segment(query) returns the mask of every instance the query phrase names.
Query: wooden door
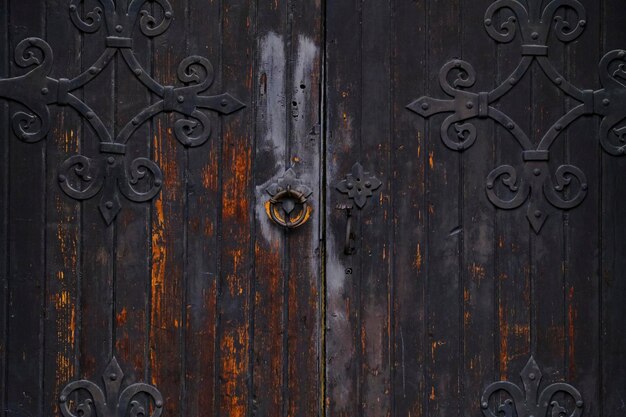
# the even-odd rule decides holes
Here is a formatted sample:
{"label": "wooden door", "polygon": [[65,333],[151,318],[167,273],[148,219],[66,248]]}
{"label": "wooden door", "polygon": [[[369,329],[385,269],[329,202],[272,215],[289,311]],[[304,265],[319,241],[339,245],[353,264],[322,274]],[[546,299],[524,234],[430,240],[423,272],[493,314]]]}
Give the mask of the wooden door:
{"label": "wooden door", "polygon": [[622,0],[303,0],[273,1],[227,0],[3,0],[0,17],[0,159],[0,237],[0,407],[5,417],[269,416],[470,416],[539,417],[622,416],[626,391],[626,308],[622,306],[626,291],[626,186],[621,179],[626,168],[626,38]]}

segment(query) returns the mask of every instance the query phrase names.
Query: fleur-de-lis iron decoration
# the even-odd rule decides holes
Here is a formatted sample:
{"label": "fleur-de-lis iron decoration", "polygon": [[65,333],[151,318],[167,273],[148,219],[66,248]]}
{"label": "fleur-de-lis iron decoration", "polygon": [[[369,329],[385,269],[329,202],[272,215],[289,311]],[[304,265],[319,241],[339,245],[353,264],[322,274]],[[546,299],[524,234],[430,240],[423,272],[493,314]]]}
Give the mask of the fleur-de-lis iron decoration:
{"label": "fleur-de-lis iron decoration", "polygon": [[266,191],[271,197],[265,205],[268,216],[276,223],[288,229],[296,228],[304,224],[310,217],[312,209],[307,202],[308,197],[312,194],[312,190],[299,179],[297,177],[294,171],[290,168],[285,172],[283,176],[269,186]]}
{"label": "fleur-de-lis iron decoration", "polygon": [[[567,164],[559,166],[551,176],[549,162],[550,147],[572,122],[584,116],[597,115],[601,117],[600,142],[605,151],[613,155],[623,155],[626,151],[626,51],[618,50],[607,53],[600,62],[600,79],[603,89],[597,90],[580,89],[571,83],[553,66],[548,57],[547,37],[552,33],[562,42],[570,42],[579,37],[586,27],[586,11],[578,0],[553,0],[545,6],[540,16],[532,15],[518,0],[497,0],[488,8],[484,20],[486,31],[495,42],[510,43],[519,31],[521,38],[521,61],[503,83],[489,92],[472,92],[465,90],[476,83],[475,69],[466,61],[455,59],[444,65],[439,74],[440,87],[451,99],[439,99],[423,96],[408,105],[408,109],[426,118],[439,113],[452,113],[441,123],[440,138],[446,146],[455,151],[467,150],[477,139],[477,131],[472,119],[491,119],[505,128],[521,147],[524,166],[520,173],[517,167],[506,164],[496,168],[487,176],[486,193],[491,204],[501,209],[515,209],[527,202],[527,217],[534,231],[539,233],[548,216],[550,205],[558,209],[567,210],[578,206],[586,197],[588,185],[585,175],[579,168]],[[493,105],[497,101],[511,91],[534,63],[538,64],[550,81],[567,96],[578,102],[547,131],[536,146],[516,122]],[[569,10],[576,20],[568,20],[561,14]],[[499,24],[496,19],[505,13],[510,15]]]}
{"label": "fleur-de-lis iron decoration", "polygon": [[342,204],[337,207],[346,211],[347,219],[344,247],[344,254],[349,255],[355,253],[355,244],[356,236],[352,226],[352,220],[353,216],[352,211],[355,205],[360,210],[364,208],[369,198],[373,197],[373,192],[381,187],[382,183],[379,179],[370,173],[365,171],[361,164],[357,161],[352,168],[351,173],[347,174],[345,178],[336,184],[336,189],[343,194],[347,194],[348,199],[352,201],[348,204]]}
{"label": "fleur-de-lis iron decoration", "polygon": [[[46,136],[50,128],[50,105],[69,106],[87,120],[100,142],[100,158],[93,159],[80,155],[72,156],[62,164],[58,178],[62,190],[70,197],[81,200],[91,198],[104,189],[99,206],[106,224],[110,224],[121,208],[118,190],[129,200],[138,202],[152,199],[162,188],[162,174],[160,168],[147,158],[137,158],[129,163],[124,157],[127,142],[141,125],[160,113],[177,113],[183,116],[174,123],[174,135],[183,145],[191,147],[203,144],[211,135],[210,119],[200,108],[223,114],[230,114],[244,107],[242,103],[227,93],[216,95],[205,94],[215,78],[213,68],[208,59],[200,56],[189,56],[180,62],[177,72],[178,79],[185,85],[177,86],[163,85],[151,77],[138,61],[133,51],[133,28],[137,22],[142,33],[149,37],[160,35],[167,29],[173,17],[172,8],[168,0],[131,0],[124,12],[111,0],[99,0],[100,6],[81,14],[79,10],[80,0],[71,0],[69,6],[71,20],[80,31],[87,33],[97,32],[103,25],[107,33],[102,54],[86,71],[71,79],[49,77],[52,67],[53,54],[50,45],[40,38],[27,38],[18,43],[15,52],[15,61],[18,66],[32,69],[22,76],[0,79],[0,97],[16,102],[23,107],[12,115],[12,127],[17,137],[26,142],[37,142]],[[118,53],[137,80],[159,99],[135,115],[114,137],[90,106],[72,93],[95,79]],[[144,7],[146,3],[155,4],[161,8],[160,18],[156,18]]]}
{"label": "fleur-de-lis iron decoration", "polygon": [[[583,400],[579,391],[571,385],[560,382],[549,385],[539,392],[540,383],[542,376],[541,372],[532,355],[520,374],[523,384],[523,390],[516,384],[506,381],[500,381],[490,384],[485,390],[481,398],[481,409],[485,417],[541,417],[548,416],[548,410],[551,417],[579,417],[583,409]],[[490,408],[490,399],[498,392],[505,394],[506,398],[497,408],[497,413]],[[568,396],[574,402],[568,407],[563,399]],[[560,399],[556,400],[557,395],[561,395]]]}
{"label": "fleur-de-lis iron decoration", "polygon": [[[127,386],[121,390],[124,375],[115,357],[113,357],[102,376],[104,383],[104,390],[92,381],[86,380],[80,380],[71,382],[64,387],[59,396],[60,410],[64,417],[160,417],[163,407],[163,399],[161,393],[154,386],[143,383],[135,383]],[[73,394],[81,395],[81,399],[75,400]]]}

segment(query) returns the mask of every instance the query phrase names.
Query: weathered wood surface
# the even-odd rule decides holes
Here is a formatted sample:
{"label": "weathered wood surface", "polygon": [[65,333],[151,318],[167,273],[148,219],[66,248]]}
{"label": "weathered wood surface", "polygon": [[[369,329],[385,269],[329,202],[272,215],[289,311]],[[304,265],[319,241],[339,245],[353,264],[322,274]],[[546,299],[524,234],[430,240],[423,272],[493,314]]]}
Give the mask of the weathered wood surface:
{"label": "weathered wood surface", "polygon": [[[2,101],[2,162],[2,267],[0,343],[2,415],[59,415],[58,394],[72,380],[84,378],[97,382],[113,354],[118,358],[128,381],[144,381],[157,386],[164,398],[164,415],[320,415],[321,338],[320,189],[320,102],[322,23],[321,3],[314,1],[267,2],[190,0],[171,2],[174,18],[166,32],[150,40],[136,30],[132,45],[139,62],[163,85],[182,85],[176,73],[179,62],[189,55],[202,55],[213,63],[215,80],[208,93],[228,92],[246,104],[245,110],[222,118],[210,113],[212,137],[199,148],[186,148],[173,137],[177,114],[161,115],[140,127],[128,143],[128,157],[151,157],[164,173],[164,187],[152,203],[126,203],[111,226],[106,226],[98,209],[99,196],[78,204],[58,188],[56,169],[66,158],[79,152],[92,157],[100,153],[95,133],[72,109],[56,108],[47,140],[31,145],[17,140],[11,132],[9,114],[15,105]],[[25,72],[13,64],[13,49],[27,35],[45,38],[54,50],[55,68],[52,76],[70,78],[89,68],[102,52],[106,31],[83,35],[71,24],[67,1],[2,4],[2,78]],[[135,78],[119,56],[79,93],[108,127],[118,133],[133,115],[156,100]],[[288,234],[270,222],[262,206],[270,198],[264,189],[291,166],[313,191],[313,219],[297,232]],[[125,10],[130,2],[117,1],[117,11]],[[87,0],[85,10],[98,4]]]}
{"label": "weathered wood surface", "polygon": [[[405,105],[423,95],[444,99],[438,77],[441,66],[455,58],[470,62],[476,71],[476,82],[470,91],[488,91],[505,81],[520,59],[519,35],[511,44],[497,44],[487,35],[483,22],[486,10],[493,1],[394,1],[380,3],[352,1],[326,3],[327,57],[327,218],[326,399],[329,416],[480,415],[479,398],[487,383],[502,379],[520,383],[519,373],[532,353],[542,367],[545,383],[562,379],[580,389],[585,399],[584,415],[619,415],[623,409],[617,402],[626,388],[623,366],[623,308],[615,304],[623,294],[623,229],[619,214],[623,211],[624,189],[617,179],[626,166],[625,160],[607,155],[598,144],[598,118],[585,116],[568,128],[551,149],[550,167],[570,163],[584,171],[590,184],[585,202],[569,212],[553,211],[538,235],[528,225],[525,206],[515,210],[494,210],[485,193],[485,179],[492,169],[502,164],[523,165],[519,146],[505,129],[488,120],[476,121],[478,141],[461,154],[445,147],[440,138],[441,114],[425,120],[406,110]],[[623,31],[616,29],[624,17],[614,2],[584,2],[588,20],[583,34],[575,41],[565,45],[552,36],[549,41],[549,59],[565,77],[581,88],[598,89],[598,62],[604,54],[624,43]],[[537,67],[496,104],[528,132],[534,144],[572,104]],[[383,180],[383,187],[360,213],[357,252],[350,256],[342,255],[345,215],[334,207],[345,198],[333,186],[357,160]],[[522,1],[536,15],[548,2]]]}
{"label": "weathered wood surface", "polygon": [[[69,381],[85,378],[100,384],[102,372],[114,354],[129,381],[145,381],[158,387],[165,400],[164,416],[480,416],[479,397],[487,384],[501,379],[520,384],[519,373],[532,353],[542,367],[544,382],[565,381],[578,388],[585,398],[584,416],[623,416],[626,391],[626,280],[625,159],[606,154],[597,142],[598,117],[584,117],[570,126],[553,146],[550,165],[572,164],[584,170],[589,183],[586,200],[572,211],[553,211],[538,235],[528,225],[525,208],[497,211],[484,194],[485,178],[499,164],[523,165],[519,147],[504,128],[486,119],[476,123],[478,141],[463,153],[448,150],[439,137],[442,114],[425,120],[404,107],[422,94],[444,99],[437,76],[441,67],[455,57],[471,62],[478,76],[472,91],[486,91],[502,83],[519,61],[519,41],[498,45],[486,34],[482,19],[492,0],[341,0],[187,0],[171,1],[174,17],[167,31],[151,40],[135,30],[133,48],[140,63],[162,84],[182,85],[176,73],[179,62],[191,54],[209,58],[216,77],[208,93],[229,92],[247,107],[226,117],[208,112],[213,135],[202,146],[186,148],[174,137],[176,114],[162,114],[141,126],[128,143],[127,158],[150,157],[164,171],[163,189],[151,203],[125,202],[115,221],[107,227],[98,209],[100,196],[79,203],[58,187],[57,168],[71,155],[99,156],[98,138],[85,119],[67,107],[51,107],[52,127],[45,140],[30,145],[15,138],[9,118],[20,106],[0,100],[0,238],[0,409],[5,417],[59,416],[58,394]],[[47,39],[54,52],[53,78],[72,77],[89,68],[101,53],[107,33],[82,34],[70,23],[67,0],[31,2],[7,0],[0,3],[0,78],[26,73],[12,58],[16,45],[29,35]],[[574,85],[598,90],[598,61],[607,51],[626,47],[623,0],[586,1],[586,32],[566,46],[550,37],[550,60]],[[134,114],[156,101],[118,56],[104,71],[77,93],[118,134]],[[536,67],[496,104],[536,141],[572,103]],[[313,216],[302,228],[287,232],[274,225],[265,214],[266,188],[290,167],[312,190]],[[384,183],[362,210],[354,210],[355,254],[342,253],[346,229],[345,196],[334,188],[357,161]],[[547,2],[521,1],[536,11]],[[129,0],[119,0],[118,10],[126,10]],[[86,0],[85,10],[98,3]]]}

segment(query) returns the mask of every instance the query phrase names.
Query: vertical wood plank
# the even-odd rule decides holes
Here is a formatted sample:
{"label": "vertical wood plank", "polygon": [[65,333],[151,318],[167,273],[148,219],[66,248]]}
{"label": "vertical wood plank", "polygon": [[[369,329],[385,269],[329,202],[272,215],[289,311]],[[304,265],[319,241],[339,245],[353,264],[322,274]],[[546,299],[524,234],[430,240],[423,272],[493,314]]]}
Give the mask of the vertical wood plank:
{"label": "vertical wood plank", "polygon": [[359,316],[361,360],[359,364],[361,376],[359,383],[360,397],[359,414],[366,416],[390,416],[392,412],[390,392],[391,380],[391,353],[390,348],[391,318],[390,302],[391,282],[391,259],[394,246],[392,223],[391,149],[394,139],[391,134],[391,76],[390,72],[391,16],[390,2],[362,2],[361,32],[361,59],[361,101],[357,110],[361,113],[360,135],[361,145],[361,162],[365,168],[383,182],[381,189],[376,192],[367,205],[357,229],[362,240],[357,255],[361,264],[360,310]]}
{"label": "vertical wood plank", "polygon": [[[392,6],[394,28],[392,51],[392,68],[393,94],[391,98],[393,105],[392,133],[394,140],[392,151],[393,155],[393,165],[388,175],[392,176],[394,243],[392,254],[393,266],[393,402],[393,415],[409,416],[424,416],[428,394],[425,384],[425,360],[427,351],[426,312],[426,274],[427,270],[426,207],[425,203],[426,193],[425,181],[427,162],[426,146],[429,141],[424,136],[426,120],[405,109],[406,105],[420,96],[433,93],[436,86],[428,87],[427,67],[428,59],[427,41],[430,28],[427,18],[427,3],[396,0]],[[412,47],[406,47],[409,40]]]}
{"label": "vertical wood plank", "polygon": [[[218,307],[220,317],[219,330],[219,341],[218,372],[220,387],[216,415],[249,416],[251,400],[250,381],[251,281],[253,276],[251,245],[251,229],[253,185],[252,181],[254,140],[253,135],[254,112],[249,109],[223,120],[223,130],[221,202],[221,228],[222,242],[220,260],[220,297]],[[224,0],[222,4],[222,66],[223,88],[228,91],[252,109],[255,104],[252,99],[254,64],[253,41],[256,31],[255,4],[242,0]]]}
{"label": "vertical wood plank", "polygon": [[[213,113],[208,113],[211,123],[212,133],[207,142],[200,147],[186,150],[188,163],[186,192],[187,206],[187,251],[185,258],[187,269],[185,316],[185,348],[183,408],[188,415],[200,415],[213,409],[216,391],[220,385],[215,379],[216,326],[217,322],[216,305],[218,294],[218,277],[219,239],[218,235],[220,200],[219,188],[220,180],[220,154],[222,138],[221,118]],[[220,0],[205,1],[189,0],[188,5],[187,42],[187,55],[198,55],[208,58],[213,65],[215,79],[207,94],[218,94],[222,92],[221,39]]]}
{"label": "vertical wood plank", "polygon": [[[0,213],[1,218],[0,225],[0,330],[1,337],[0,342],[0,386],[5,388],[0,389],[0,410],[8,410],[8,405],[6,396],[8,361],[7,349],[8,345],[9,290],[9,244],[8,235],[10,218],[9,213],[9,181],[10,165],[9,140],[4,140],[0,148],[0,160],[2,164],[2,169],[0,177]],[[0,77],[10,77],[9,64],[11,57],[9,47],[9,1],[3,0],[0,4],[5,13],[0,16],[0,44],[6,45],[0,56]],[[0,132],[6,139],[10,138],[9,115],[9,103],[5,100],[0,100]],[[1,411],[2,416],[7,417],[8,411]]]}
{"label": "vertical wood plank", "polygon": [[[334,416],[354,416],[360,414],[361,348],[359,323],[360,305],[359,293],[362,274],[359,259],[363,247],[357,243],[357,255],[344,255],[344,241],[347,218],[345,211],[336,209],[337,204],[349,202],[334,187],[349,173],[353,164],[361,158],[361,114],[360,109],[362,88],[361,13],[361,1],[326,2],[326,95],[326,217],[326,317],[326,398],[327,414]],[[371,210],[364,214],[355,213],[354,223],[356,228],[364,218],[371,218]],[[361,229],[355,229],[360,236]],[[370,202],[368,209],[374,205]]]}
{"label": "vertical wood plank", "polygon": [[[80,318],[78,322],[80,329],[80,377],[94,379],[100,376],[113,355],[113,332],[115,265],[115,221],[108,227],[104,221],[99,208],[101,193],[81,203],[82,217],[80,249],[81,253]],[[112,134],[115,118],[115,87],[116,61],[121,57],[116,57],[95,78],[82,88],[83,99],[93,110]],[[103,51],[107,34],[105,29],[101,28],[97,33],[83,36],[81,71],[87,71],[97,60]],[[83,122],[84,127],[80,141],[80,154],[98,160],[101,156],[98,136]],[[97,3],[87,3],[84,7],[88,10],[93,10]],[[129,202],[123,201],[122,211],[128,208]],[[72,24],[72,30],[78,30]]]}
{"label": "vertical wood plank", "polygon": [[265,189],[289,168],[286,164],[288,141],[287,117],[289,112],[287,92],[289,58],[288,37],[289,1],[284,1],[258,2],[257,25],[255,84],[256,137],[254,167],[255,189],[255,260],[253,358],[253,378],[254,412],[258,415],[284,415],[287,399],[285,370],[287,366],[285,357],[286,323],[285,316],[286,302],[284,289],[287,277],[286,264],[286,242],[290,237],[267,217],[264,205],[269,197]]}
{"label": "vertical wood plank", "polygon": [[[428,381],[426,387],[429,397],[427,413],[435,415],[458,414],[459,377],[459,339],[461,310],[459,304],[459,291],[461,291],[459,253],[462,247],[462,234],[457,232],[461,226],[460,207],[460,154],[449,149],[441,142],[439,133],[442,119],[440,115],[432,118],[426,148],[428,155],[427,180],[427,225],[428,253],[426,259],[428,266],[427,278],[428,302],[427,322],[428,326],[428,340],[427,369]],[[455,0],[450,2],[430,1],[427,19],[438,27],[451,29],[441,32],[441,36],[430,36],[428,77],[431,94],[438,84],[437,77],[441,67],[459,53],[459,36],[460,2]]]}
{"label": "vertical wood plank", "polygon": [[[564,290],[564,247],[566,240],[564,233],[564,212],[553,208],[551,212],[541,214],[547,218],[539,234],[529,229],[531,250],[531,327],[531,350],[540,364],[547,380],[554,378],[558,379],[563,374],[564,364],[565,319]],[[535,62],[531,71],[532,88],[531,93],[531,129],[528,136],[535,146],[540,142],[541,138],[564,113],[564,96]],[[564,73],[565,52],[564,44],[552,33],[548,38],[547,44],[550,52],[549,57],[551,63],[560,73]],[[564,137],[559,137],[550,149],[550,158],[548,164],[549,176],[563,163],[565,154]],[[529,6],[531,15],[539,17],[545,5],[539,0],[531,0]],[[531,199],[544,197],[535,194]]]}
{"label": "vertical wood plank", "polygon": [[[80,116],[72,109],[65,107],[57,107],[52,110],[52,126],[46,142],[47,153],[46,164],[46,283],[46,307],[44,341],[44,379],[43,384],[44,408],[46,414],[57,411],[58,396],[65,384],[77,376],[78,351],[77,342],[78,328],[77,324],[78,302],[80,238],[80,203],[66,196],[58,185],[58,170],[65,159],[79,152],[79,143],[82,133]],[[66,0],[54,0],[47,3],[47,29],[46,38],[54,52],[56,67],[51,75],[55,78],[66,78],[70,79],[79,74],[81,65],[80,53],[81,37],[73,26],[67,26],[68,30],[58,31],[57,28],[66,26],[68,21]]]}
{"label": "vertical wood plank", "polygon": [[[151,226],[151,281],[149,342],[151,383],[159,388],[164,400],[164,413],[170,415],[184,415],[182,397],[184,391],[183,358],[184,353],[183,332],[183,310],[185,303],[185,270],[184,257],[186,249],[185,231],[186,199],[185,189],[186,175],[186,155],[184,146],[174,136],[174,122],[181,116],[171,113],[161,115],[154,119],[152,146],[152,157],[163,172],[163,188],[153,202]],[[153,60],[154,78],[164,85],[177,86],[181,84],[176,75],[179,64],[186,56],[187,1],[171,2],[174,19],[166,32],[153,40]]]}
{"label": "vertical wood plank", "polygon": [[[622,175],[626,168],[626,159],[609,155],[603,151],[601,169],[601,252],[601,265],[600,298],[602,329],[599,342],[601,349],[601,374],[599,384],[601,392],[601,416],[606,417],[616,417],[624,413],[624,400],[626,385],[626,367],[624,343],[626,339],[626,309],[623,304],[626,294],[626,280],[624,274],[626,270],[626,238],[626,219],[621,215],[626,209],[626,190]],[[620,1],[606,0],[603,3],[602,16],[603,38],[602,49],[603,54],[616,49],[626,49],[626,34],[623,29],[623,5]]]}
{"label": "vertical wood plank", "polygon": [[[569,212],[565,220],[567,238],[565,271],[565,374],[562,378],[575,386],[582,393],[585,403],[584,414],[589,415],[601,415],[601,401],[598,382],[601,374],[600,363],[600,344],[601,324],[600,301],[601,260],[599,254],[601,230],[601,164],[603,151],[598,140],[599,125],[597,117],[583,117],[570,127],[565,137],[560,138],[567,146],[566,162],[580,168],[585,174],[589,183],[587,196],[583,203]],[[587,25],[583,34],[565,49],[567,77],[573,84],[585,89],[598,89],[598,64],[602,56],[600,47],[602,25],[601,2],[586,2]]]}
{"label": "vertical wood plank", "polygon": [[[485,385],[495,377],[494,355],[495,351],[496,308],[495,243],[496,216],[485,192],[485,181],[491,170],[495,168],[495,127],[493,121],[473,119],[477,137],[473,146],[462,154],[461,175],[462,186],[461,225],[461,285],[458,302],[462,313],[460,334],[461,358],[461,387],[460,406],[461,414],[471,415],[477,411],[477,405]],[[473,66],[476,72],[476,84],[470,89],[475,92],[490,91],[496,87],[497,75],[496,44],[486,33],[483,23],[485,13],[492,0],[475,1],[461,0],[460,25],[462,58]]]}
{"label": "vertical wood plank", "polygon": [[[8,231],[9,246],[7,251],[9,260],[8,274],[9,292],[7,323],[8,338],[6,380],[11,382],[6,388],[7,414],[28,415],[43,415],[43,409],[43,348],[41,341],[43,337],[43,310],[45,291],[45,230],[46,174],[45,139],[37,143],[26,143],[19,140],[11,129],[8,136],[10,165],[8,210],[10,219]],[[27,8],[19,1],[8,1],[10,13],[9,20],[10,35],[8,49],[12,57],[18,43],[28,37],[45,37],[45,4],[39,3]],[[25,74],[30,68],[21,69],[11,59],[10,76]],[[11,104],[9,108],[9,118],[14,112],[23,110],[22,106]]]}
{"label": "vertical wood plank", "polygon": [[[530,235],[531,231],[526,215],[526,205],[514,210],[503,210],[492,207],[496,214],[496,238],[495,246],[496,282],[496,301],[497,305],[495,330],[497,335],[495,362],[498,370],[496,379],[518,381],[519,373],[526,363],[531,352],[531,305],[530,260]],[[512,98],[504,98],[493,106],[508,115],[515,115],[515,121],[528,135],[533,129],[530,114],[532,106],[531,91],[531,76],[527,73],[515,86],[516,90]],[[522,149],[510,132],[497,123],[495,130],[495,161],[494,168],[503,165],[512,165],[519,173],[523,172]],[[497,64],[496,86],[505,83],[520,61],[518,38],[513,44],[497,44]],[[509,17],[505,15],[499,21]]]}
{"label": "vertical wood plank", "polygon": [[[147,308],[150,280],[150,234],[150,203],[135,203],[124,198],[122,208],[115,220],[114,252],[115,278],[113,333],[114,352],[129,380],[144,381],[147,368]],[[150,95],[145,86],[136,80],[135,76],[119,53],[115,65],[115,134],[118,134],[134,115],[151,104]],[[127,142],[125,159],[128,166],[138,157],[150,157],[150,123],[145,123],[137,129]],[[151,75],[151,41],[137,30],[133,39],[133,53],[146,71]],[[117,0],[117,5],[123,10],[127,10],[129,2]],[[173,21],[172,26],[181,23]],[[145,7],[150,10],[149,2]]]}
{"label": "vertical wood plank", "polygon": [[322,52],[321,46],[322,6],[320,0],[293,0],[289,3],[291,38],[290,60],[293,64],[287,85],[288,103],[291,102],[288,130],[289,163],[299,175],[303,182],[314,191],[309,200],[313,211],[310,220],[297,231],[289,235],[287,257],[289,261],[287,287],[287,314],[286,333],[288,342],[287,357],[288,367],[287,371],[288,383],[285,389],[288,393],[286,416],[317,416],[321,414],[320,387],[320,338],[321,334],[320,311],[321,270],[320,263],[320,224],[322,207],[319,203],[321,196],[321,113],[320,93]]}

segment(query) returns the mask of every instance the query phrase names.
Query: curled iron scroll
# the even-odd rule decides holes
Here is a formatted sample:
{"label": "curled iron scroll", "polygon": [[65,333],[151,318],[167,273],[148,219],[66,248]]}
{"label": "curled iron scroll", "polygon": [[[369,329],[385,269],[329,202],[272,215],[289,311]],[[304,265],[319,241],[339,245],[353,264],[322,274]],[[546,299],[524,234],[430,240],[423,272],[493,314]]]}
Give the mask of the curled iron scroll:
{"label": "curled iron scroll", "polygon": [[[549,410],[553,411],[549,414],[554,417],[580,417],[583,406],[583,400],[579,391],[570,384],[559,382],[551,384],[539,391],[542,374],[532,355],[520,375],[523,382],[523,389],[509,381],[498,381],[488,385],[482,395],[480,402],[482,412],[485,417],[528,417],[547,416]],[[495,407],[491,406],[491,401],[499,398],[505,398],[497,402]],[[571,405],[564,401],[568,396],[571,401]],[[500,397],[496,396],[497,392],[503,395]]]}

